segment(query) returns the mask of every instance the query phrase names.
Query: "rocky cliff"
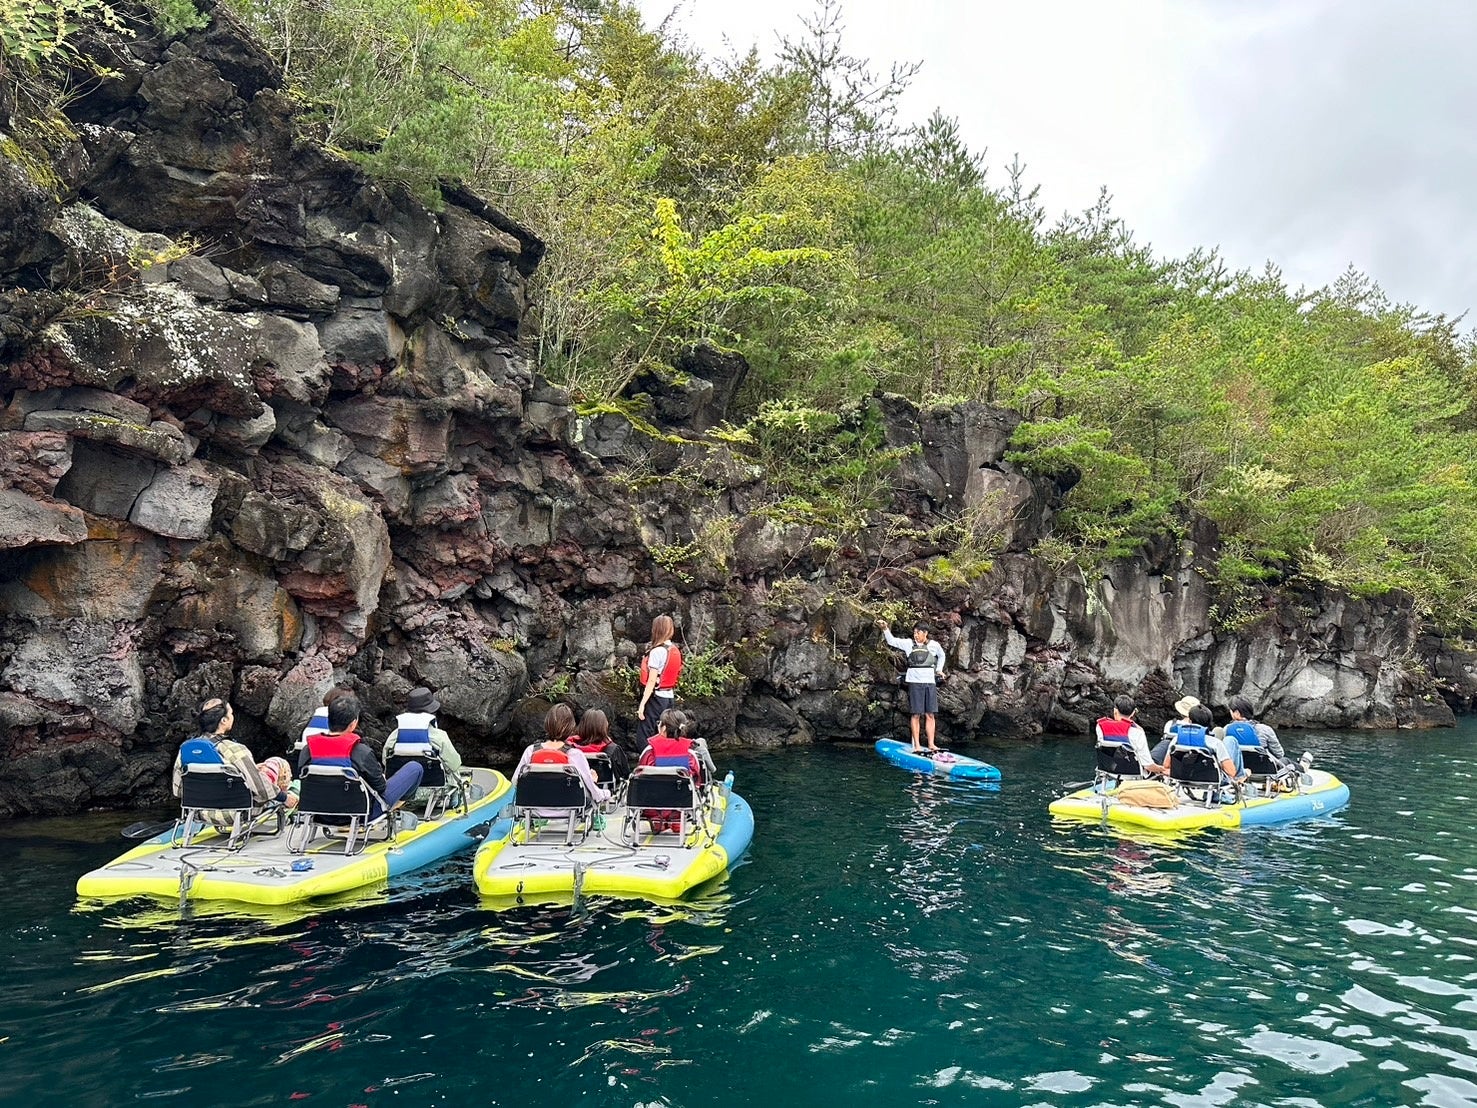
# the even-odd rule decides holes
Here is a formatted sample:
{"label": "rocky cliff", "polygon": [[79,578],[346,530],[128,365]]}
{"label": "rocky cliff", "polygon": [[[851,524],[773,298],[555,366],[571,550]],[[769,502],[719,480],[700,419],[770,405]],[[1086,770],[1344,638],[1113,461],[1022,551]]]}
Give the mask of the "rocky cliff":
{"label": "rocky cliff", "polygon": [[[1207,526],[1097,576],[1059,572],[1028,552],[1049,530],[1063,488],[1004,460],[1016,416],[979,405],[921,411],[897,397],[875,397],[856,418],[879,422],[892,446],[918,445],[891,474],[888,518],[918,525],[865,527],[852,541],[775,511],[766,473],[709,430],[722,420],[745,372],[738,358],[697,349],[670,379],[642,380],[643,416],[617,405],[583,410],[532,372],[519,340],[541,240],[470,194],[449,186],[438,211],[366,175],[306,137],[275,65],[223,11],[183,41],[95,36],[85,48],[112,71],[67,100],[64,121],[37,133],[11,98],[0,104],[0,815],[161,801],[165,767],[200,696],[228,694],[239,709],[237,734],[263,754],[280,751],[333,682],[357,687],[379,735],[411,685],[435,687],[445,721],[472,758],[500,758],[522,741],[553,695],[629,716],[629,673],[654,614],[674,613],[689,646],[735,664],[739,675],[699,706],[710,734],[757,743],[863,738],[898,727],[894,662],[870,623],[879,612],[919,613],[938,623],[955,672],[943,688],[943,731],[953,737],[1082,730],[1115,691],[1137,692],[1151,717],[1185,690],[1215,704],[1243,690],[1278,724],[1346,726],[1434,725],[1453,720],[1438,686],[1465,708],[1476,685],[1470,660],[1427,634],[1407,605],[1288,585],[1228,625],[1210,580],[1218,541]],[[964,519],[988,539],[966,573],[948,565],[961,533],[936,524]]]}

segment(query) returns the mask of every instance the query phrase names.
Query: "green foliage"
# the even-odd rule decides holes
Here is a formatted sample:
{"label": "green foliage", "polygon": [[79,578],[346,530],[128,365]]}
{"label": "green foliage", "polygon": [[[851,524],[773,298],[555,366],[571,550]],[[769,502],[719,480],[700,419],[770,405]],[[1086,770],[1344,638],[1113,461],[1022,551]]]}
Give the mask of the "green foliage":
{"label": "green foliage", "polygon": [[[1363,594],[1402,588],[1450,625],[1477,620],[1477,412],[1467,403],[1477,384],[1477,352],[1454,320],[1391,304],[1370,280],[1353,272],[1314,292],[1288,290],[1277,271],[1231,273],[1213,250],[1165,260],[1135,241],[1104,192],[1089,209],[1049,225],[1019,162],[998,181],[945,113],[899,132],[892,113],[913,67],[882,72],[846,50],[839,0],[822,0],[768,65],[754,52],[711,61],[698,55],[665,25],[649,29],[629,0],[361,0],[350,7],[307,0],[232,0],[271,46],[322,134],[373,172],[405,181],[436,204],[441,180],[458,177],[540,231],[550,247],[530,293],[538,368],[571,388],[588,415],[601,411],[636,372],[659,371],[679,349],[702,340],[741,352],[752,366],[735,422],[713,435],[765,473],[774,498],[762,511],[781,525],[811,528],[813,560],[832,558],[859,529],[887,521],[890,475],[910,448],[887,445],[870,395],[880,388],[926,403],[945,398],[1014,405],[1025,416],[1010,448],[1013,461],[1071,487],[1039,552],[1063,570],[1129,554],[1201,513],[1217,522],[1227,551],[1218,577],[1229,598],[1255,594],[1258,573],[1320,580]],[[71,25],[37,20],[41,11],[110,12],[99,0],[0,0],[7,18],[6,55],[65,51]],[[977,577],[994,552],[980,543],[914,569],[942,584]],[[698,536],[661,554],[679,575],[701,557],[721,565],[722,536]],[[184,11],[190,0],[155,0],[155,8]],[[632,426],[658,434],[633,408]]]}
{"label": "green foliage", "polygon": [[155,25],[170,39],[178,38],[192,30],[201,29],[209,25],[209,17],[199,10],[193,0],[145,0]]}
{"label": "green foliage", "polygon": [[122,19],[113,7],[104,0],[0,0],[0,53],[8,62],[33,69],[49,63],[74,61],[79,58],[74,37],[77,31],[91,24],[97,24],[121,33],[127,32]]}
{"label": "green foliage", "polygon": [[683,696],[698,699],[705,699],[724,695],[734,689],[740,682],[741,676],[733,661],[726,658],[717,645],[684,656],[680,690]]}

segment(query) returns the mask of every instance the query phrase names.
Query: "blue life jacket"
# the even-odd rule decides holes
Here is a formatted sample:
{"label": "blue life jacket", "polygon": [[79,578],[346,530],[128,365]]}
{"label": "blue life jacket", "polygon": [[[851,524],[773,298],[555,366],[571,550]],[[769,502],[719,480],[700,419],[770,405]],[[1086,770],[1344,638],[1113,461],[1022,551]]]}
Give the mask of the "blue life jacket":
{"label": "blue life jacket", "polygon": [[179,760],[182,768],[187,769],[193,765],[225,765],[224,760],[214,742],[202,736],[189,739],[180,747]]}
{"label": "blue life jacket", "polygon": [[1262,749],[1264,745],[1253,722],[1242,720],[1232,722],[1226,726],[1225,733],[1228,738],[1234,739],[1237,745],[1243,749],[1248,748]]}
{"label": "blue life jacket", "polygon": [[1193,724],[1179,723],[1173,729],[1174,744],[1176,748],[1210,750],[1207,731],[1205,727]]}

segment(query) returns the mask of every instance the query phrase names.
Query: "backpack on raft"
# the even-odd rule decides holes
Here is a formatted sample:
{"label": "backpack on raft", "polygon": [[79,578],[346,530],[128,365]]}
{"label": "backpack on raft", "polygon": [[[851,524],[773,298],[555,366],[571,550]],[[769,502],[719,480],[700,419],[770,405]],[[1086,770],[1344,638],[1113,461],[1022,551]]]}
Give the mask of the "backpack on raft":
{"label": "backpack on raft", "polygon": [[1110,795],[1115,802],[1130,806],[1153,809],[1173,809],[1177,802],[1171,789],[1161,782],[1141,780],[1139,781],[1124,781]]}

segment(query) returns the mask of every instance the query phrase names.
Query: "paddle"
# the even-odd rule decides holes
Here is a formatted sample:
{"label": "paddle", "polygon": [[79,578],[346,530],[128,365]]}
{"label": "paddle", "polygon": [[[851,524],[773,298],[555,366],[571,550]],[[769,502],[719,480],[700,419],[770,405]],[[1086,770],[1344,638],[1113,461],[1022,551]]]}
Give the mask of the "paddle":
{"label": "paddle", "polygon": [[172,820],[165,822],[142,821],[128,826],[122,829],[121,834],[125,839],[139,841],[151,839],[174,828],[176,821]]}
{"label": "paddle", "polygon": [[464,834],[471,838],[478,840],[485,839],[489,833],[494,821],[489,821],[464,829]]}

